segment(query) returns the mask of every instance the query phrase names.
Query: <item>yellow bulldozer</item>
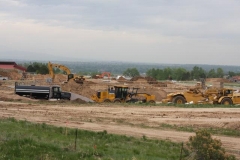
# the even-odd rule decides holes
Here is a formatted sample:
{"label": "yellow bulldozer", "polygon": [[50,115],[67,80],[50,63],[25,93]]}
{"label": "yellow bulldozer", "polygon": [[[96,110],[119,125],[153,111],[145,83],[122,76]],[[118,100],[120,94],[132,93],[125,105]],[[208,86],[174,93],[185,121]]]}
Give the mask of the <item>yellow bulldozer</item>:
{"label": "yellow bulldozer", "polygon": [[85,79],[83,76],[79,76],[72,74],[69,68],[65,66],[60,64],[56,64],[49,62],[48,63],[48,67],[49,73],[51,76],[52,82],[54,82],[55,76],[55,74],[53,70],[54,67],[58,68],[66,72],[67,74],[67,82],[72,79],[77,83],[84,84],[82,83],[86,80]]}
{"label": "yellow bulldozer", "polygon": [[183,104],[187,103],[198,104],[221,104],[225,105],[240,104],[240,93],[237,93],[234,89],[226,88],[211,88],[207,89],[203,92],[198,88],[193,88],[189,90],[182,92],[171,93],[167,95],[167,98],[162,100],[162,103],[168,103]]}
{"label": "yellow bulldozer", "polygon": [[149,103],[155,103],[155,95],[151,95],[146,93],[138,93],[138,88],[133,88],[131,92],[129,92],[129,87],[125,86],[114,86],[105,91],[99,91],[95,94],[91,96],[91,99],[96,102],[101,103],[101,102],[112,103],[125,103],[123,102],[132,103],[138,102]]}

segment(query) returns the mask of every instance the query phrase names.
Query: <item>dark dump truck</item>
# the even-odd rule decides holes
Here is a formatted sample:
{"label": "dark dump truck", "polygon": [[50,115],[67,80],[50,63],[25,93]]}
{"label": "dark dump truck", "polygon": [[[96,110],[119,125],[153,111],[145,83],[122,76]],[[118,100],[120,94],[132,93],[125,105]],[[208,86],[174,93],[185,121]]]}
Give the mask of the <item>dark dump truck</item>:
{"label": "dark dump truck", "polygon": [[19,85],[16,81],[15,86],[15,94],[17,94],[21,96],[29,96],[30,98],[41,99],[65,99],[70,100],[71,98],[71,93],[67,92],[63,92],[61,91],[61,87],[56,85],[50,86],[37,86],[33,85],[29,86],[23,85]]}

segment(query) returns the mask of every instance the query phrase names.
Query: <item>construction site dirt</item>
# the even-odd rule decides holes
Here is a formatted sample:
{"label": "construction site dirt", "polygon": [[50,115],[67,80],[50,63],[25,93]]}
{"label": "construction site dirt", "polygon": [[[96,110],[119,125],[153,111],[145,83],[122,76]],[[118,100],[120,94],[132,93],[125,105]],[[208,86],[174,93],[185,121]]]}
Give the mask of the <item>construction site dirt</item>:
{"label": "construction site dirt", "polygon": [[[194,135],[194,132],[178,131],[172,127],[162,127],[163,125],[167,125],[180,127],[205,128],[211,128],[215,129],[220,128],[230,129],[240,131],[240,108],[181,108],[172,106],[148,105],[137,105],[105,103],[85,103],[84,101],[78,100],[72,102],[64,101],[60,101],[44,103],[38,103],[39,100],[31,99],[19,96],[14,94],[14,81],[9,81],[7,82],[3,82],[0,88],[0,118],[7,118],[12,117],[21,120],[25,120],[36,123],[44,123],[57,126],[75,128],[94,131],[101,131],[105,130],[109,133],[140,137],[144,136],[155,139],[165,139],[177,142],[186,142],[190,136]],[[113,81],[107,83],[100,80],[86,80],[85,84],[81,85],[74,83],[63,84],[59,83],[64,91],[70,91],[84,96],[88,98],[98,90],[106,89],[109,85],[124,84]],[[187,87],[169,83],[167,87],[156,87],[146,82],[142,81],[134,84],[130,83],[129,86],[139,87],[142,90],[156,95],[157,102],[166,96],[166,94],[174,90],[185,90]],[[238,137],[218,135],[213,136],[221,140],[227,151],[234,154],[240,159],[240,138]]]}

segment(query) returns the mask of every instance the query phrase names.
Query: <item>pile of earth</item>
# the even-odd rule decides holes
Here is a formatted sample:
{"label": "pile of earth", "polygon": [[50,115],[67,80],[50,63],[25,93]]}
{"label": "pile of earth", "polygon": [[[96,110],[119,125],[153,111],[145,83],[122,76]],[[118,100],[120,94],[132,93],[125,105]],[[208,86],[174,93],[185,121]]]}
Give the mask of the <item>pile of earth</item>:
{"label": "pile of earth", "polygon": [[73,81],[69,81],[68,83],[61,84],[61,87],[63,91],[71,92],[74,93],[84,96],[88,98],[91,98],[92,95],[96,93],[96,91],[90,88],[91,84],[94,84],[94,82],[89,82],[85,81],[83,84],[79,84]]}
{"label": "pile of earth", "polygon": [[11,80],[20,80],[22,78],[22,74],[17,71],[18,70],[12,69],[0,69],[0,75],[4,77],[7,77]]}
{"label": "pile of earth", "polygon": [[137,76],[135,77],[134,77],[130,80],[131,82],[134,81],[135,82],[146,83],[154,85],[156,87],[167,87],[167,84],[162,82],[159,82],[154,78],[147,76],[148,77]]}
{"label": "pile of earth", "polygon": [[146,93],[151,95],[155,95],[156,101],[161,101],[163,99],[167,97],[167,92],[161,89],[157,90],[154,89],[154,90],[150,87],[148,88],[143,88],[138,90],[138,93]]}

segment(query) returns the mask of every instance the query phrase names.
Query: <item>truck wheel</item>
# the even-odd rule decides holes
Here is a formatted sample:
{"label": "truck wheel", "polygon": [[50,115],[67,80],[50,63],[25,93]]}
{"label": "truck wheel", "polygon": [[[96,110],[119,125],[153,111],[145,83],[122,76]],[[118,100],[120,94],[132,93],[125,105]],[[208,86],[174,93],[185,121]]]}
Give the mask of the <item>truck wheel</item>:
{"label": "truck wheel", "polygon": [[232,105],[233,103],[231,99],[229,98],[224,98],[221,102],[221,104],[226,105]]}
{"label": "truck wheel", "polygon": [[105,99],[104,101],[105,103],[109,103],[112,102],[108,99]]}
{"label": "truck wheel", "polygon": [[181,96],[178,96],[174,97],[172,102],[176,104],[185,104],[186,102],[185,98]]}

